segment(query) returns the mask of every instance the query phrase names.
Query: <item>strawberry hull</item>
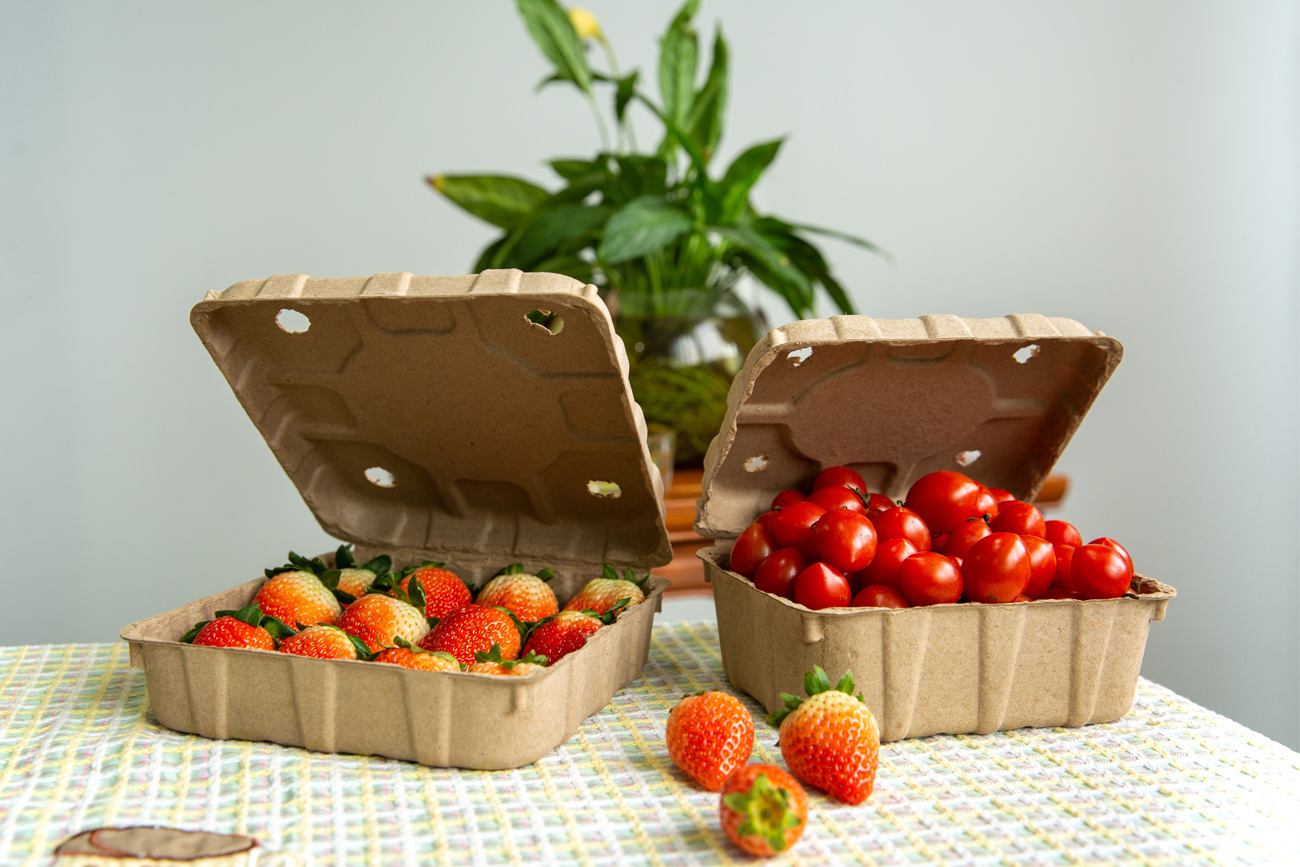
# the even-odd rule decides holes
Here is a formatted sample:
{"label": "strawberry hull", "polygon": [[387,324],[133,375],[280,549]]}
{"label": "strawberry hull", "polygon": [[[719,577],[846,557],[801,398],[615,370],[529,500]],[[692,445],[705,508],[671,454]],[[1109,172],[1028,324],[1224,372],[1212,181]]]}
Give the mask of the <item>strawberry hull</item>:
{"label": "strawberry hull", "polygon": [[[285,274],[212,292],[191,311],[191,324],[254,424],[326,533],[352,545],[358,562],[387,553],[396,567],[441,561],[475,588],[508,564],[556,571],[551,586],[562,603],[609,565],[642,573],[671,560],[659,474],[649,456],[644,419],[630,392],[627,356],[595,287],[559,275],[489,270],[478,275],[423,277],[401,272],[337,280]],[[647,659],[652,625],[668,581],[651,577],[645,602],[631,607],[571,655],[528,677],[420,671],[373,662],[304,658],[282,653],[192,646],[178,641],[195,623],[252,601],[262,578],[125,627],[133,665],[144,669],[152,712],[164,727],[210,737],[268,741],[320,751],[379,755],[436,766],[499,770],[532,763],[569,739],[586,719],[638,676]]]}
{"label": "strawberry hull", "polygon": [[781,692],[802,696],[804,672],[820,665],[834,681],[850,670],[879,724],[882,742],[941,733],[983,733],[1023,727],[1077,726],[1119,719],[1132,705],[1150,623],[1163,619],[1174,588],[1142,576],[1140,594],[1105,600],[1044,600],[1011,604],[954,603],[904,609],[832,608],[816,611],[758,589],[752,581],[728,569],[733,542],[782,489],[807,490],[822,468],[847,464],[874,490],[900,501],[915,480],[932,471],[953,470],[1031,500],[1123,355],[1119,342],[1070,320],[1027,315],[981,320],[942,316],[897,321],[848,316],[797,322],[770,333],[752,350],[730,393],[727,416],[707,455],[696,531],[718,542],[698,553],[713,588],[723,664],[729,680],[773,712],[782,708]]}

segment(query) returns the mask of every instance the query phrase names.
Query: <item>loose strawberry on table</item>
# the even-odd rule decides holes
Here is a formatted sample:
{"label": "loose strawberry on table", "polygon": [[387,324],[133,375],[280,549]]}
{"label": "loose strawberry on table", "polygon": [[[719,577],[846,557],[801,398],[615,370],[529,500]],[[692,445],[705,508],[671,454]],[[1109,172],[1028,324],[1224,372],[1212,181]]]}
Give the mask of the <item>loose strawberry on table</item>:
{"label": "loose strawberry on table", "polygon": [[473,665],[478,651],[489,651],[494,644],[500,646],[502,659],[516,659],[521,647],[521,635],[515,620],[509,612],[500,608],[493,608],[470,604],[448,613],[418,644],[424,649],[432,651],[445,651],[466,667]]}
{"label": "loose strawberry on table", "polygon": [[731,772],[748,761],[752,753],[754,734],[752,717],[747,707],[734,696],[719,691],[708,691],[686,696],[671,710],[667,722],[665,739],[669,757],[679,769],[704,789],[711,791],[720,791],[725,780]]}
{"label": "loose strawberry on table", "polygon": [[563,607],[563,611],[593,611],[601,615],[606,613],[622,600],[626,600],[626,606],[636,605],[645,600],[645,587],[649,577],[649,573],[638,578],[631,568],[626,569],[622,578],[612,566],[605,564],[603,568],[602,577],[590,580]]}
{"label": "loose strawberry on table", "polygon": [[537,622],[558,612],[559,608],[557,599],[548,582],[556,576],[552,569],[542,569],[536,574],[527,573],[522,563],[516,563],[500,571],[479,590],[474,600],[476,604],[491,607],[503,607],[510,611],[520,620],[526,623]]}
{"label": "loose strawberry on table", "polygon": [[736,769],[724,782],[720,799],[720,820],[724,833],[737,846],[748,854],[765,857],[786,851],[797,842],[807,825],[807,796],[800,784],[785,770],[771,764],[750,764]]}

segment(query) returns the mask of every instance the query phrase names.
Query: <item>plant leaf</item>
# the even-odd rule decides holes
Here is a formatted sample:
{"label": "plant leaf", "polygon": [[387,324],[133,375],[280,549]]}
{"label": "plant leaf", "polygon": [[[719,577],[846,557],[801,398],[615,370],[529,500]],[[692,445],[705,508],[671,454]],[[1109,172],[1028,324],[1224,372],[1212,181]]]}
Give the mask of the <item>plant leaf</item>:
{"label": "plant leaf", "polygon": [[603,159],[590,160],[572,159],[555,159],[549,161],[548,165],[563,179],[571,181],[593,172],[603,171]]}
{"label": "plant leaf", "polygon": [[598,255],[600,261],[615,265],[663,248],[691,229],[691,218],[682,210],[658,196],[644,196],[633,200],[611,216],[606,224]]}
{"label": "plant leaf", "polygon": [[742,263],[752,271],[755,277],[782,296],[787,302],[798,318],[805,318],[811,313],[814,300],[814,289],[807,276],[798,269],[784,252],[761,233],[746,224],[728,227],[716,227],[716,232],[739,250]]}
{"label": "plant leaf", "polygon": [[702,149],[705,160],[710,160],[722,136],[724,116],[727,98],[729,50],[719,25],[716,32],[710,70],[704,85],[696,96],[684,127]]}
{"label": "plant leaf", "polygon": [[472,273],[478,273],[491,267],[492,261],[509,240],[511,236],[507,233],[499,238],[488,246],[481,252],[472,269]]}
{"label": "plant leaf", "polygon": [[791,227],[807,232],[837,239],[853,244],[876,254],[893,263],[894,258],[891,253],[872,242],[864,238],[832,229],[806,224],[794,223]]}
{"label": "plant leaf", "polygon": [[428,184],[461,208],[493,225],[506,229],[516,229],[531,216],[537,205],[550,195],[546,190],[526,180],[512,176],[492,175],[439,175],[427,178]]}
{"label": "plant leaf", "polygon": [[631,74],[617,80],[617,86],[615,94],[615,115],[618,122],[623,123],[627,106],[632,100],[639,75],[639,70],[634,70]]}
{"label": "plant leaf", "polygon": [[728,168],[720,184],[722,192],[722,210],[720,221],[724,224],[731,224],[742,214],[747,206],[751,189],[775,158],[784,140],[783,138],[752,146],[738,156]]}
{"label": "plant leaf", "polygon": [[573,82],[586,93],[591,94],[591,74],[583,45],[566,13],[555,0],[517,0],[517,8],[530,34],[543,53],[554,65],[559,78]]}
{"label": "plant leaf", "polygon": [[609,217],[611,209],[605,206],[565,205],[537,213],[510,238],[493,259],[492,268],[514,267],[529,271],[538,262],[559,252],[561,247],[589,235],[593,239]]}
{"label": "plant leaf", "polygon": [[698,10],[699,0],[686,0],[660,41],[660,53],[658,65],[659,86],[665,112],[679,127],[683,124],[690,111],[694,96],[694,86],[698,64],[698,40],[691,20]]}

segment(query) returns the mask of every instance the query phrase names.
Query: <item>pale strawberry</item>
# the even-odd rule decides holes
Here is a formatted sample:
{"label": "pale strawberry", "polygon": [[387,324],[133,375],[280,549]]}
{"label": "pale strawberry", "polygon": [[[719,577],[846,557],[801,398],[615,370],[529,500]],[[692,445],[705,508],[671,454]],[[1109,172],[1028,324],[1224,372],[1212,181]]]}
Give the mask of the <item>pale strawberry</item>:
{"label": "pale strawberry", "polygon": [[337,625],[348,633],[362,639],[373,653],[396,645],[395,639],[399,637],[411,644],[415,644],[429,632],[429,624],[420,609],[408,602],[380,593],[372,593],[363,596],[349,606],[339,619]]}
{"label": "pale strawberry", "polygon": [[805,675],[805,690],[809,697],[805,700],[783,693],[784,709],[768,717],[768,724],[779,727],[779,738],[782,755],[791,772],[803,782],[821,789],[834,798],[850,805],[861,804],[872,793],[878,765],[879,731],[874,717],[867,708],[860,694],[853,696],[853,676],[849,671],[833,689],[826,674],[819,666]]}
{"label": "pale strawberry", "polygon": [[503,676],[527,676],[544,670],[547,664],[546,658],[531,652],[516,660],[502,659],[500,645],[494,645],[490,651],[479,651],[475,656],[476,662],[467,670],[472,673],[479,673]]}
{"label": "pale strawberry", "polygon": [[361,598],[379,575],[368,569],[355,567],[338,570],[337,590],[355,598]]}
{"label": "pale strawberry", "polygon": [[329,588],[315,575],[308,571],[277,571],[258,591],[253,601],[267,615],[275,618],[292,628],[314,625],[319,623],[334,624],[342,613],[342,607]]}
{"label": "pale strawberry", "polygon": [[526,573],[522,564],[513,564],[497,574],[480,589],[475,599],[475,604],[492,607],[503,607],[510,611],[521,621],[526,623],[537,622],[559,611],[556,595],[547,582],[553,578],[555,573],[549,569],[544,569],[535,575]]}
{"label": "pale strawberry", "polygon": [[230,610],[218,611],[214,620],[199,622],[181,638],[182,642],[203,646],[268,650],[277,650],[277,638],[287,637],[293,632],[275,618],[265,616],[255,604],[236,611]]}
{"label": "pale strawberry", "polygon": [[551,665],[585,645],[589,637],[613,619],[616,613],[612,611],[602,616],[595,615],[588,611],[574,611],[564,610],[542,621],[530,633],[523,652],[534,652],[547,657]]}
{"label": "pale strawberry", "polygon": [[650,574],[638,578],[630,568],[625,571],[624,577],[619,577],[615,569],[607,564],[603,568],[602,577],[588,581],[573,598],[564,605],[563,610],[570,611],[583,611],[588,610],[603,615],[625,600],[623,608],[645,601],[645,586]]}
{"label": "pale strawberry", "polygon": [[[324,582],[339,594],[356,599],[366,594],[378,577],[387,573],[391,567],[391,558],[386,555],[380,555],[363,564],[359,564],[355,561],[350,546],[341,544],[335,555],[334,568],[316,572]],[[349,604],[341,595],[340,601]],[[312,560],[312,564],[320,563],[320,560]]]}
{"label": "pale strawberry", "polygon": [[801,836],[807,824],[807,795],[798,782],[785,770],[771,764],[749,764],[736,769],[724,782],[720,799],[720,821],[725,834],[737,846],[751,855],[766,857],[788,850]]}
{"label": "pale strawberry", "polygon": [[718,691],[709,691],[686,696],[673,707],[668,718],[665,738],[669,757],[689,778],[708,791],[719,791],[730,773],[749,760],[753,748],[754,732],[752,717],[747,707],[737,697]]}
{"label": "pale strawberry", "polygon": [[301,656],[323,659],[365,660],[372,658],[364,642],[333,625],[318,624],[307,628],[282,641],[279,648],[280,652]]}
{"label": "pale strawberry", "polygon": [[432,652],[413,646],[398,636],[395,640],[397,646],[387,648],[376,655],[373,661],[401,666],[408,669],[428,671],[463,671],[462,667],[456,659],[446,652]]}
{"label": "pale strawberry", "polygon": [[511,614],[503,609],[470,604],[448,613],[418,644],[425,650],[448,652],[466,667],[473,665],[477,652],[490,650],[494,644],[500,645],[502,659],[515,659],[519,655],[521,640],[519,628]]}
{"label": "pale strawberry", "polygon": [[443,564],[425,563],[421,567],[404,570],[394,585],[403,592],[411,592],[410,583],[412,577],[416,578],[424,597],[424,613],[427,618],[441,618],[450,612],[471,603],[473,597],[469,588],[462,579],[453,572],[442,568]]}

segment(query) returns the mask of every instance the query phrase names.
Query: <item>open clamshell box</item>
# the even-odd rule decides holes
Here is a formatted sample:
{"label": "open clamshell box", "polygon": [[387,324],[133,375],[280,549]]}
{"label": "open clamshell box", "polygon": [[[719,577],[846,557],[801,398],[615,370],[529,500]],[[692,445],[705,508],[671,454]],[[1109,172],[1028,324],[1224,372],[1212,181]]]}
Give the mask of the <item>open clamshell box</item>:
{"label": "open clamshell box", "polygon": [[[190,322],[324,530],[355,545],[359,562],[378,553],[392,554],[395,567],[427,560],[444,561],[474,587],[511,562],[558,572],[552,584],[562,604],[607,563],[641,572],[672,559],[663,516],[662,481],[647,452],[643,415],[629,392],[626,355],[595,288],[558,275],[489,270],[477,276],[421,277],[399,272],[354,279],[312,279],[300,274],[239,283],[197,304]],[[429,765],[499,770],[531,763],[571,737],[582,722],[638,676],[647,658],[651,630],[667,581],[651,577],[647,599],[592,636],[584,648],[529,678],[425,672],[377,663],[307,659],[279,653],[197,647],[177,641],[193,623],[249,602],[263,578],[124,628],[133,664],[144,668],[153,713],[163,726],[210,737],[269,741],[321,751],[382,755]]]}
{"label": "open clamshell box", "polygon": [[1150,621],[1162,619],[1174,588],[1142,577],[1139,598],[988,605],[961,603],[906,609],[839,608],[816,611],[758,590],[751,581],[726,569],[733,540],[786,488],[806,491],[821,468],[844,464],[858,471],[871,489],[901,500],[915,480],[933,470],[953,469],[1026,500],[1032,498],[1123,355],[1119,342],[1067,319],[1020,315],[986,320],[934,315],[911,320],[875,320],[861,315],[802,321],[769,333],[752,351],[731,389],[727,416],[706,457],[696,530],[719,543],[700,552],[715,598],[723,664],[731,683],[774,711],[782,707],[781,692],[802,696],[804,672],[819,664],[835,680],[850,669],[886,741],[938,733],[984,733],[1027,726],[1077,726],[1120,719],[1132,704]]}

